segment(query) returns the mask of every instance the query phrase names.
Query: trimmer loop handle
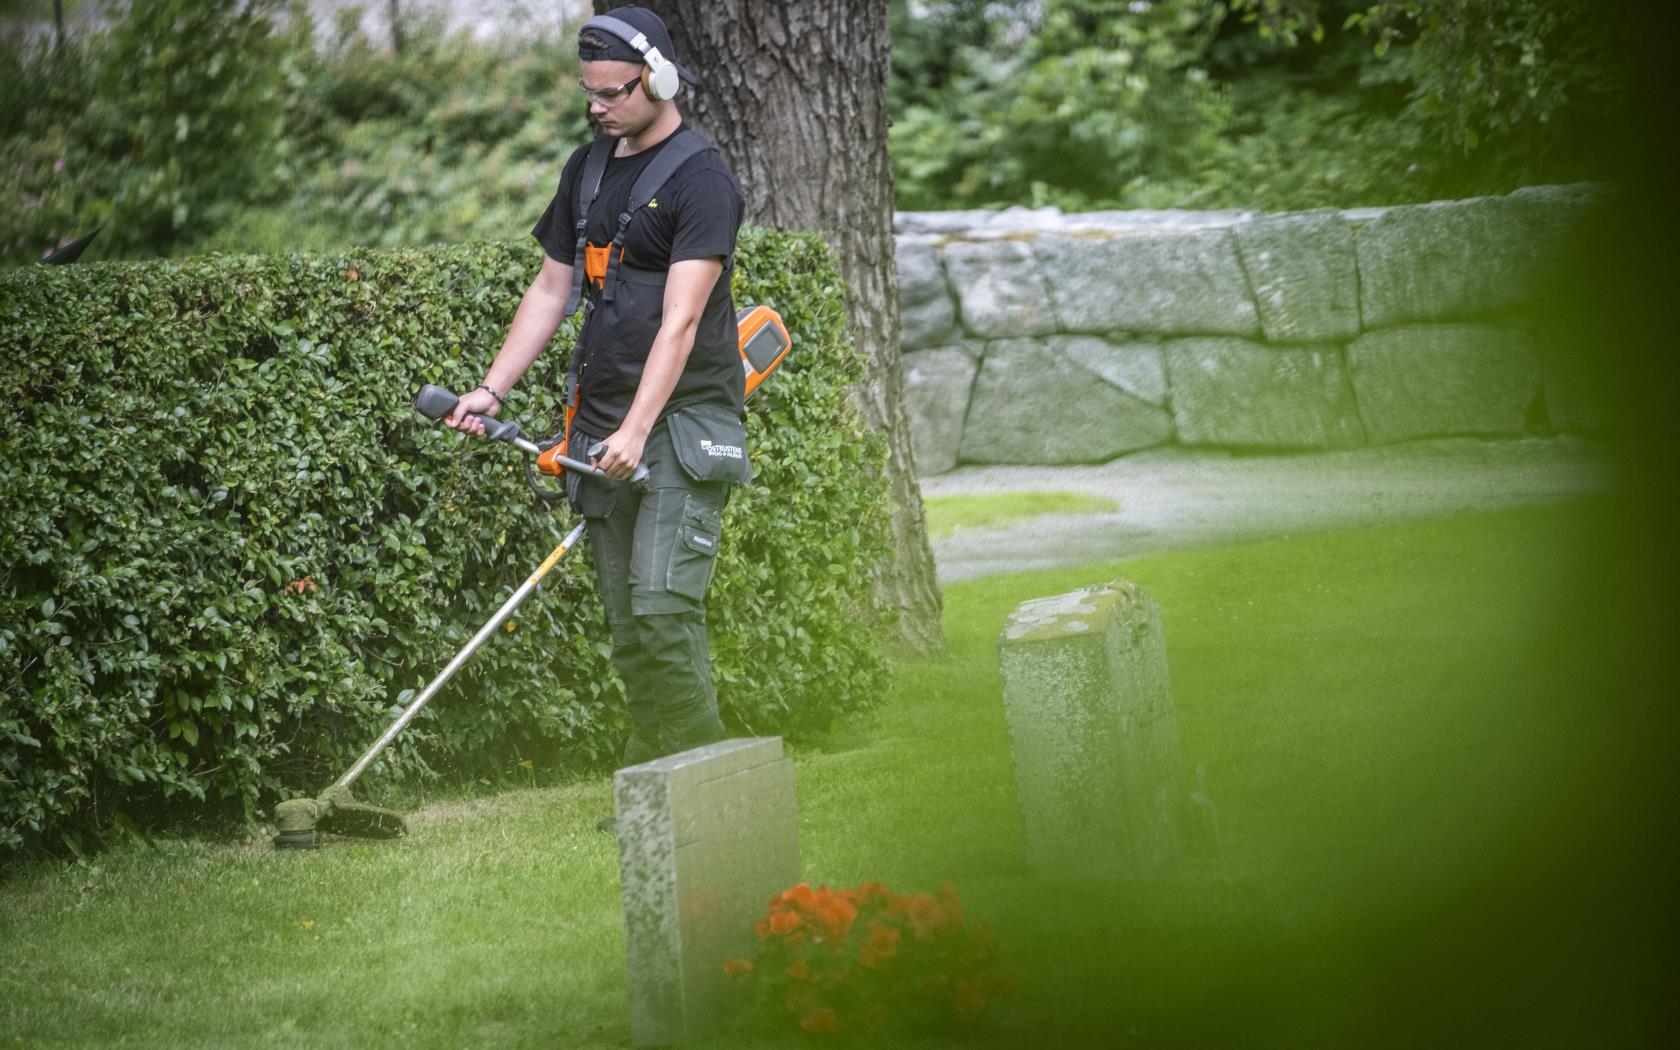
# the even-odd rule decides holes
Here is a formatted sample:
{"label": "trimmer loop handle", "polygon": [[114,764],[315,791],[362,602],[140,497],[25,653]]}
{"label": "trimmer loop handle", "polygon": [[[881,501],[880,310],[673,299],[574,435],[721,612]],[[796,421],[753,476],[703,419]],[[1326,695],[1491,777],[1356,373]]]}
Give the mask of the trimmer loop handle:
{"label": "trimmer loop handle", "polygon": [[[446,389],[432,384],[425,384],[419,389],[412,402],[419,413],[432,421],[442,420],[453,412],[459,400],[458,396]],[[517,423],[474,412],[470,417],[480,421],[485,428],[485,437],[511,444],[532,457],[544,451],[525,437]],[[606,472],[595,463],[582,461],[563,456],[551,456],[550,458],[566,469],[607,478]],[[647,480],[649,472],[645,465],[639,463],[630,479],[633,484]],[[598,441],[587,453],[592,457],[598,455],[605,445]]]}

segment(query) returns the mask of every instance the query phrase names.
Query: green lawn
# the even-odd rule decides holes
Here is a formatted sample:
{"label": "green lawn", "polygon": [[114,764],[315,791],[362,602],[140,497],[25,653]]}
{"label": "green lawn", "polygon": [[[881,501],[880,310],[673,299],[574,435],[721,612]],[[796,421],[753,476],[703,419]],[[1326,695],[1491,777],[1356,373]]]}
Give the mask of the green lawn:
{"label": "green lawn", "polygon": [[1026,518],[1049,514],[1090,514],[1111,513],[1120,509],[1114,501],[1089,494],[1062,491],[999,494],[934,496],[923,501],[930,541],[949,537],[961,528],[984,528]]}
{"label": "green lawn", "polygon": [[[1640,918],[1640,871],[1627,841],[1661,800],[1642,798],[1641,682],[1612,673],[1643,637],[1624,633],[1640,561],[1613,503],[1592,501],[1183,553],[1115,566],[990,578],[946,590],[947,658],[899,664],[894,691],[873,721],[796,752],[805,876],[834,886],[878,879],[911,891],[954,882],[971,916],[994,928],[1021,992],[964,1045],[1416,1045],[1419,1030],[1456,1042],[1577,1045],[1626,1042],[1644,1021],[1639,982],[1661,979],[1620,943],[1620,923]],[[0,881],[0,1046],[309,1047],[623,1047],[628,1039],[614,843],[591,827],[611,806],[605,780],[428,807],[413,816],[408,839],[291,853],[181,841],[116,850],[88,863],[41,866]],[[1031,878],[1022,860],[994,646],[1003,618],[1018,602],[1125,575],[1161,602],[1187,768],[1204,763],[1226,846],[1222,859],[1191,862],[1176,877],[1105,882]]]}

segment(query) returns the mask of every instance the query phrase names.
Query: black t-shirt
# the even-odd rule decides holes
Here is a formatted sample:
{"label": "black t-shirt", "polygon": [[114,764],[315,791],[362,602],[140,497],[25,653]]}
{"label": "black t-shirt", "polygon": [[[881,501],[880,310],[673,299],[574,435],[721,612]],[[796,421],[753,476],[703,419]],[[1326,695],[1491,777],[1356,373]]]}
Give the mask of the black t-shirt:
{"label": "black t-shirt", "polygon": [[[741,190],[721,154],[709,148],[689,158],[661,186],[650,203],[633,214],[625,235],[623,263],[646,270],[662,271],[679,261],[719,257],[729,262],[745,209]],[[654,313],[651,326],[613,322],[598,310],[583,330],[576,352],[583,363],[578,428],[600,438],[617,429],[629,407],[658,322]],[[707,400],[740,408],[742,379],[727,268],[712,291],[683,374],[664,411]],[[610,244],[637,177],[669,142],[670,138],[633,156],[610,158],[589,213],[586,234],[592,245]],[[563,169],[556,194],[531,232],[551,258],[571,266],[574,258],[578,180],[589,150],[587,143],[572,154]],[[621,278],[616,300],[627,310],[641,296],[647,311],[654,311],[662,291],[631,289]]]}

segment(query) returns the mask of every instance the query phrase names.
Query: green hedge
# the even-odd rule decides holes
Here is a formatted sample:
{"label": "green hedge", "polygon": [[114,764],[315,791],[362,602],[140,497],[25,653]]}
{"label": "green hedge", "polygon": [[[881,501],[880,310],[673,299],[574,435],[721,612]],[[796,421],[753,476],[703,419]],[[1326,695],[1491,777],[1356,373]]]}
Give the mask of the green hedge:
{"label": "green hedge", "polygon": [[[481,377],[541,256],[530,246],[501,245],[0,270],[0,395],[9,405],[0,420],[0,682],[0,855],[89,846],[111,831],[202,819],[251,821],[274,797],[316,790],[336,776],[526,577],[567,525],[536,508],[513,449],[460,437],[417,418],[408,401],[423,380],[463,389]],[[794,356],[749,405],[756,483],[733,498],[711,603],[715,670],[726,721],[741,732],[795,733],[867,706],[882,684],[885,611],[875,604],[868,578],[889,544],[882,443],[864,428],[844,392],[862,373],[844,326],[843,289],[828,249],[815,236],[745,230],[735,277],[737,301],[778,307],[795,339]],[[375,784],[420,776],[491,777],[607,765],[624,733],[621,696],[585,551],[573,553],[388,753]],[[520,386],[507,412],[535,432],[553,425],[572,330],[565,330]]]}

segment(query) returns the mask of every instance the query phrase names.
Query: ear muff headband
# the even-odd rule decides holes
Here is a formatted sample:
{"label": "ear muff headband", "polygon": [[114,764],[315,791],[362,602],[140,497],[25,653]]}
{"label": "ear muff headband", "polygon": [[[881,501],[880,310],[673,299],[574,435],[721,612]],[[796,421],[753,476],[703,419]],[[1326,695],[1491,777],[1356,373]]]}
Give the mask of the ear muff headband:
{"label": "ear muff headband", "polygon": [[585,23],[583,29],[596,28],[610,33],[626,42],[642,55],[645,65],[641,77],[644,88],[650,98],[656,101],[665,101],[674,98],[680,89],[681,81],[676,65],[665,58],[657,49],[649,44],[645,34],[622,20],[608,16],[595,16]]}

